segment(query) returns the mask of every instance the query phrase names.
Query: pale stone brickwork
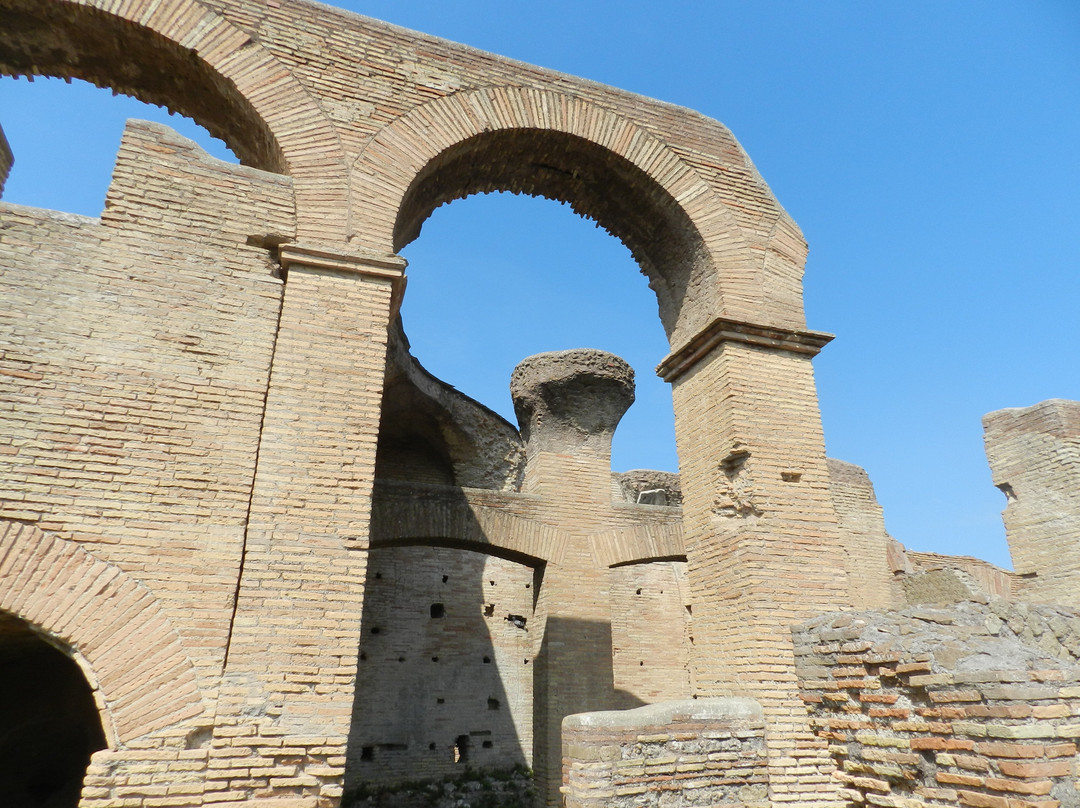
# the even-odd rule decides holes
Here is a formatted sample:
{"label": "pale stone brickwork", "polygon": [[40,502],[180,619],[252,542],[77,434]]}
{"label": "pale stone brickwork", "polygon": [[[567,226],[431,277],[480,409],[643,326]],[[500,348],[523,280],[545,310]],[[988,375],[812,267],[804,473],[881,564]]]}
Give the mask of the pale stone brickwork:
{"label": "pale stone brickwork", "polygon": [[768,781],[764,737],[764,721],[759,705],[750,699],[729,698],[675,701],[618,712],[593,712],[568,717],[563,723],[563,753],[566,776],[563,792],[566,808],[643,808],[712,805],[757,807],[767,805]]}
{"label": "pale stone brickwork", "polygon": [[[830,336],[806,330],[802,304],[803,237],[724,126],[686,110],[298,0],[0,0],[0,71],[84,78],[190,115],[228,143],[246,166],[221,164],[163,125],[128,124],[100,219],[0,204],[0,609],[10,623],[61,648],[85,672],[107,739],[86,770],[82,808],[336,808],[349,784],[433,775],[469,764],[532,763],[544,803],[558,805],[563,772],[561,721],[568,715],[691,697],[748,697],[761,705],[752,771],[729,770],[724,799],[828,806],[842,800],[826,740],[813,733],[799,690],[789,625],[878,596],[877,584],[847,580],[864,557],[879,572],[918,564],[889,549],[884,567],[870,546],[882,539],[867,482],[835,482],[826,463],[811,362]],[[513,380],[521,431],[427,374],[410,355],[396,315],[404,292],[404,261],[397,254],[438,204],[492,189],[537,194],[567,202],[624,241],[650,279],[672,350],[657,371],[672,384],[681,480],[653,472],[610,473],[610,435],[632,397],[632,372],[615,356],[585,351],[528,359]],[[411,667],[391,699],[393,668],[421,650],[452,672],[451,721],[425,711],[403,719],[393,705],[430,703],[422,668]],[[423,626],[424,639],[397,658],[384,652]],[[484,579],[517,593],[497,601],[482,595]],[[472,675],[477,652],[497,674]]]}
{"label": "pale stone brickwork", "polygon": [[1021,596],[1024,581],[1018,575],[976,558],[910,551],[891,537],[885,529],[883,513],[866,470],[850,463],[828,457],[832,498],[843,543],[851,593],[856,608],[892,608],[929,603],[953,603],[979,596],[992,595],[1011,600]]}
{"label": "pale stone brickwork", "polygon": [[[934,602],[952,602],[969,599],[980,594],[1000,597],[1010,601],[1026,598],[1024,579],[1017,574],[976,558],[963,556],[947,556],[931,553],[905,551],[906,574],[900,578],[901,588],[908,587],[908,579],[921,576],[925,579],[937,574],[937,580],[947,581],[950,576],[957,583],[945,585],[955,593],[951,595],[944,592],[934,598]],[[896,605],[915,604],[908,593],[903,600]]]}
{"label": "pale stone brickwork", "polygon": [[833,504],[837,514],[853,606],[860,609],[886,608],[895,604],[897,599],[894,583],[894,571],[890,568],[888,546],[891,539],[885,528],[883,511],[877,500],[869,475],[859,466],[829,457],[827,462],[830,478]]}
{"label": "pale stone brickwork", "polygon": [[[680,457],[686,543],[694,617],[694,675],[699,694],[712,696],[735,694],[757,699],[765,710],[770,768],[770,797],[775,801],[816,801],[829,799],[832,763],[821,743],[809,731],[794,675],[791,641],[782,627],[849,603],[843,556],[829,489],[829,479],[815,405],[803,396],[813,396],[809,356],[795,351],[785,353],[731,341],[712,349],[703,361],[675,379],[676,431],[680,445],[695,445],[695,452]],[[788,396],[768,396],[766,380],[787,379]]]}
{"label": "pale stone brickwork", "polygon": [[526,565],[473,551],[447,548],[394,546],[374,548],[370,557],[345,789],[372,783],[412,780],[451,777],[469,768],[493,770],[532,766],[533,649],[530,634],[536,630],[533,618],[534,570]]}
{"label": "pale stone brickwork", "polygon": [[995,484],[1007,498],[1003,518],[1015,571],[1023,577],[1023,594],[1032,600],[1080,605],[1080,588],[1076,585],[1080,570],[1080,403],[1054,399],[1023,409],[1005,409],[988,414],[983,420],[986,448]]}
{"label": "pale stone brickwork", "polygon": [[[412,779],[416,773],[453,774],[467,764],[491,766],[530,763],[541,786],[555,803],[561,778],[559,721],[584,709],[612,709],[690,695],[689,660],[692,643],[684,562],[667,560],[684,556],[679,508],[631,503],[611,487],[610,442],[614,427],[633,394],[632,375],[622,359],[597,351],[574,351],[532,357],[517,371],[515,387],[523,420],[523,454],[528,458],[522,492],[502,491],[498,477],[489,477],[490,489],[458,488],[430,483],[440,453],[397,442],[379,460],[398,478],[379,482],[375,490],[367,587],[366,605],[346,788],[349,792],[372,780],[390,784]],[[470,680],[469,689],[457,693],[438,683],[445,669],[447,677]],[[442,476],[474,475],[461,461],[439,472]],[[430,390],[431,401],[450,408],[451,390]],[[481,563],[463,545],[505,557]],[[638,472],[634,479],[660,479],[677,492],[670,475]],[[510,717],[519,733],[517,749],[507,743]],[[489,697],[501,702],[496,716],[488,709]],[[448,549],[416,548],[417,544],[446,544]],[[442,605],[444,618],[430,617],[435,605]]]}
{"label": "pale stone brickwork", "polygon": [[689,656],[693,638],[692,608],[689,597],[685,562],[659,562],[623,565],[611,569],[612,635],[614,687],[648,703],[679,699],[693,692]]}
{"label": "pale stone brickwork", "polygon": [[[59,537],[74,541],[148,586],[173,621],[206,691],[212,695],[220,678],[248,508],[281,287],[267,251],[245,245],[246,235],[292,228],[292,199],[286,179],[220,163],[163,126],[132,122],[124,135],[103,217],[99,220],[5,205],[0,255],[4,270],[0,278],[4,427],[0,440],[1,518],[32,522]],[[238,195],[247,201],[242,211],[232,202]]]}

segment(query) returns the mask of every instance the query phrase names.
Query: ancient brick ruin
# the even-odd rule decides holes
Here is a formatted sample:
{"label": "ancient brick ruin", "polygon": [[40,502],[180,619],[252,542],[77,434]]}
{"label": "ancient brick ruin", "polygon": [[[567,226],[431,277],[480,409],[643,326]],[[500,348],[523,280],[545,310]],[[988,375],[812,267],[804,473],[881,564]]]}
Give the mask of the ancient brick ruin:
{"label": "ancient brick ruin", "polygon": [[[826,458],[810,360],[831,337],[806,329],[802,306],[803,238],[730,133],[717,122],[678,108],[299,0],[0,0],[0,72],[81,78],[187,114],[229,143],[244,165],[222,164],[165,126],[129,121],[100,219],[0,203],[0,694],[8,726],[0,736],[0,805],[99,808],[334,808],[343,804],[401,804],[406,783],[456,779],[477,806],[492,778],[531,769],[533,790],[498,798],[566,806],[965,805],[983,808],[1077,806],[1075,737],[1080,734],[1080,618],[1077,614],[1080,405],[1059,401],[986,417],[987,445],[1017,567],[1015,574],[976,560],[910,552],[889,537],[869,479],[859,467]],[[404,290],[403,249],[438,204],[497,189],[563,200],[625,242],[650,280],[672,349],[657,370],[672,386],[681,474],[611,471],[610,438],[634,396],[633,370],[615,356],[587,349],[525,358],[510,381],[520,424],[516,427],[429,374],[411,357],[397,313]],[[0,135],[0,190],[14,159]],[[418,787],[412,804],[433,804],[441,786]]]}

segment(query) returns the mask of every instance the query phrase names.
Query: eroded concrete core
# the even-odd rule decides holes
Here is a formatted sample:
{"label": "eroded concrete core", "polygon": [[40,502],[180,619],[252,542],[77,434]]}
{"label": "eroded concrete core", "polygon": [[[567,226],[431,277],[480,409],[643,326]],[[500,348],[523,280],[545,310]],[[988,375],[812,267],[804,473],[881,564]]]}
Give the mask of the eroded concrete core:
{"label": "eroded concrete core", "polygon": [[682,506],[682,493],[678,473],[646,469],[635,469],[630,471],[612,474],[613,494],[616,499],[638,504]]}
{"label": "eroded concrete core", "polygon": [[621,358],[603,351],[591,349],[575,349],[566,351],[541,353],[527,358],[516,367],[511,378],[511,392],[522,435],[526,441],[528,454],[544,451],[572,453],[582,448],[600,452],[608,451],[615,428],[635,398],[633,369]]}

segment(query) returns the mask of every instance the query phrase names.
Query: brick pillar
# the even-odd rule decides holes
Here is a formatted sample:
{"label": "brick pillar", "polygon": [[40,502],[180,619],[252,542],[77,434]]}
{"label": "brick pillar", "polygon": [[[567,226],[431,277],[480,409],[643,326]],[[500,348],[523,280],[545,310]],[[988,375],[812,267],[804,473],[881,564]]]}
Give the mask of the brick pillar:
{"label": "brick pillar", "polygon": [[1002,514],[1013,564],[1017,573],[1023,575],[1021,595],[1028,600],[1080,606],[1080,402],[1052,399],[1027,408],[1011,408],[988,413],[983,419],[985,445],[994,483],[1006,496],[1006,507]]}
{"label": "brick pillar", "polygon": [[548,806],[561,806],[562,758],[561,723],[566,715],[626,706],[616,703],[612,657],[609,569],[595,561],[588,535],[603,526],[612,508],[610,451],[614,429],[634,398],[633,371],[622,359],[602,351],[586,349],[542,354],[525,359],[514,371],[510,387],[526,448],[526,469],[522,492],[540,495],[551,509],[547,519],[559,527],[566,540],[546,565],[534,620],[541,622],[543,642],[537,654],[534,693],[534,770]]}
{"label": "brick pillar", "polygon": [[393,255],[344,254],[295,245],[281,247],[281,261],[287,277],[265,413],[235,616],[226,661],[211,755],[207,803],[287,796],[313,806],[335,806],[340,797],[354,687],[387,333],[396,288],[400,288],[405,261]]}
{"label": "brick pillar", "polygon": [[810,358],[829,340],[828,335],[783,330],[718,319],[688,345],[666,358],[658,372],[672,384],[684,504],[684,526],[693,613],[693,663],[699,697],[746,696],[761,702],[766,718],[771,801],[809,804],[835,801],[827,751],[810,733],[805,707],[799,699],[790,626],[818,614],[846,607],[849,601],[836,517],[829,497],[829,480]]}

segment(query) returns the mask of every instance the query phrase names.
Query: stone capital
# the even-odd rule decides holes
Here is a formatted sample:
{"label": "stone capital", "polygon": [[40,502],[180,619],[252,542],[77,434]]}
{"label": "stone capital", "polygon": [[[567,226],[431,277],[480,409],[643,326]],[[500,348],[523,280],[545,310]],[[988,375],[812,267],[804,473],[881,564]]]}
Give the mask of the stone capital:
{"label": "stone capital", "polygon": [[824,332],[789,329],[763,325],[726,318],[716,318],[694,337],[679,348],[673,351],[657,366],[656,373],[664,380],[671,383],[691,369],[713,349],[724,342],[737,342],[771,350],[815,356],[835,336]]}

